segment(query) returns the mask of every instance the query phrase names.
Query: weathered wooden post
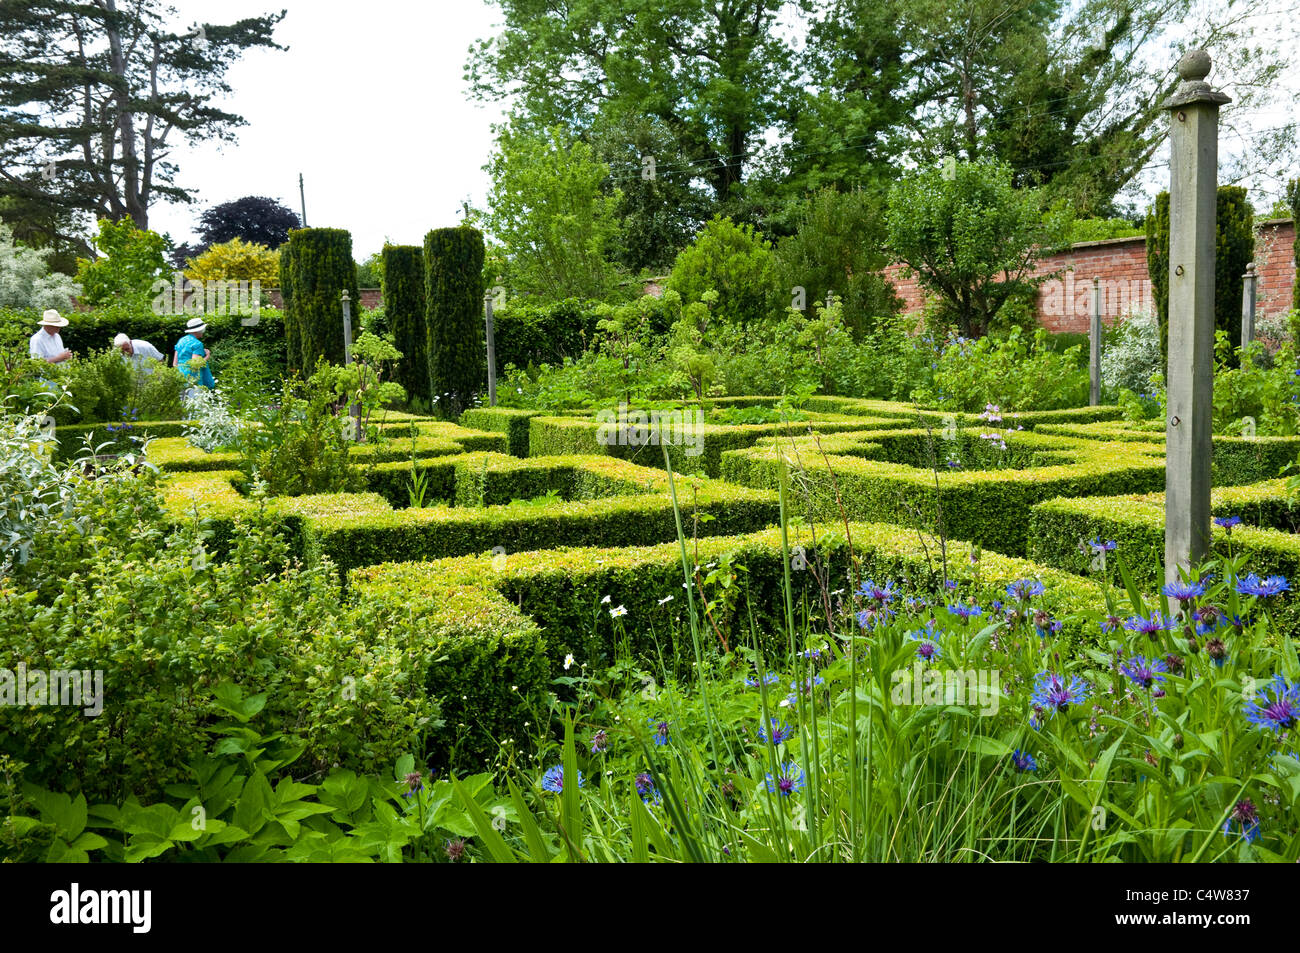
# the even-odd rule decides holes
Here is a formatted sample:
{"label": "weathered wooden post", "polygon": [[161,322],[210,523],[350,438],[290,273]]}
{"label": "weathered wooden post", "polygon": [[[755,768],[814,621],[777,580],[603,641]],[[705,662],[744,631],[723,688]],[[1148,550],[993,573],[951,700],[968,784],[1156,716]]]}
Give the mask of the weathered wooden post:
{"label": "weathered wooden post", "polygon": [[1212,436],[1211,417],[1212,411],[1217,180],[1217,131],[1219,107],[1231,100],[1205,81],[1212,67],[1209,55],[1201,49],[1188,52],[1177,65],[1181,83],[1164,105],[1170,112],[1170,242],[1169,249],[1167,429],[1165,568],[1166,582],[1178,581],[1179,573],[1202,561],[1209,549]]}
{"label": "weathered wooden post", "polygon": [[[350,307],[350,297],[348,292],[345,288],[341,293],[342,315],[343,319],[344,359],[345,365],[352,363],[352,331]],[[349,407],[349,413],[353,419],[353,440],[360,442],[364,439],[361,426],[361,407],[359,402]]]}
{"label": "weathered wooden post", "polygon": [[1093,277],[1090,329],[1090,406],[1100,406],[1101,384],[1101,375],[1100,366],[1102,325],[1101,320],[1101,297],[1100,278]]}
{"label": "weathered wooden post", "polygon": [[493,307],[494,303],[493,293],[489,292],[485,297],[485,314],[487,365],[489,406],[496,406],[496,380]]}
{"label": "weathered wooden post", "polygon": [[1246,273],[1243,278],[1243,291],[1241,341],[1241,347],[1243,351],[1254,339],[1257,285],[1256,265],[1252,262],[1247,265]]}

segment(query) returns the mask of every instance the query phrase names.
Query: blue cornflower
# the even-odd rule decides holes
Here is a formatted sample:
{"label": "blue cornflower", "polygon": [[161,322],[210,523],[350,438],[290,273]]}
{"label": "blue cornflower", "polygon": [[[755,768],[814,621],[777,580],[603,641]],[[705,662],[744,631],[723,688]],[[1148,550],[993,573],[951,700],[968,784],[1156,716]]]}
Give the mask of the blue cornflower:
{"label": "blue cornflower", "polygon": [[942,657],[942,651],[935,638],[937,634],[932,619],[924,629],[916,630],[907,633],[906,638],[911,641],[919,642],[916,652],[917,657],[923,661],[931,661]]}
{"label": "blue cornflower", "polygon": [[1158,632],[1173,630],[1176,626],[1176,621],[1165,618],[1156,610],[1149,619],[1139,616],[1129,617],[1124,623],[1125,628],[1141,634],[1153,635]]}
{"label": "blue cornflower", "polygon": [[1114,551],[1117,547],[1117,542],[1114,540],[1101,541],[1100,537],[1097,537],[1087,543],[1095,553],[1099,554],[1103,552]]}
{"label": "blue cornflower", "polygon": [[[563,792],[564,778],[564,770],[562,765],[555,765],[544,773],[541,784],[544,791],[559,794]],[[577,770],[577,786],[580,790],[585,782],[582,772]]]}
{"label": "blue cornflower", "polygon": [[767,725],[760,723],[758,734],[759,740],[766,744],[770,740],[773,745],[780,744],[794,736],[795,732],[794,727],[782,725],[776,717],[770,717],[770,734]]}
{"label": "blue cornflower", "polygon": [[658,805],[661,801],[661,796],[650,775],[644,772],[636,775],[635,782],[637,792],[644,803]]}
{"label": "blue cornflower", "polygon": [[883,604],[889,603],[896,595],[894,583],[891,579],[884,586],[880,586],[868,579],[858,588],[857,595]]}
{"label": "blue cornflower", "polygon": [[669,744],[669,722],[658,720],[651,718],[648,723],[654,728],[653,741],[656,746],[662,746]]}
{"label": "blue cornflower", "polygon": [[1253,573],[1239,580],[1236,587],[1239,594],[1266,598],[1278,595],[1290,588],[1285,576],[1275,575],[1262,579]]}
{"label": "blue cornflower", "polygon": [[1199,598],[1205,594],[1206,588],[1204,582],[1194,581],[1178,581],[1165,584],[1162,590],[1164,595],[1183,603]]}
{"label": "blue cornflower", "polygon": [[1108,615],[1098,623],[1103,633],[1108,634],[1119,630],[1124,624],[1123,620],[1119,617],[1114,615]]}
{"label": "blue cornflower", "polygon": [[1225,835],[1229,835],[1234,821],[1238,826],[1240,835],[1249,843],[1258,838],[1260,825],[1257,810],[1250,799],[1244,799],[1235,805],[1229,816],[1225,821],[1222,830]]}
{"label": "blue cornflower", "polygon": [[1135,684],[1144,689],[1150,689],[1155,681],[1164,681],[1164,673],[1169,672],[1165,662],[1158,659],[1149,660],[1139,654],[1120,666],[1121,671]]}
{"label": "blue cornflower", "polygon": [[607,732],[603,729],[599,729],[593,735],[591,741],[591,754],[602,754],[607,751],[608,743]]}
{"label": "blue cornflower", "polygon": [[1216,517],[1212,520],[1216,525],[1224,529],[1229,535],[1232,529],[1242,523],[1242,519],[1237,516],[1230,516],[1228,517]]}
{"label": "blue cornflower", "polygon": [[857,621],[862,629],[871,629],[878,625],[890,622],[895,614],[888,606],[882,605],[881,607],[860,610],[856,615]]}
{"label": "blue cornflower", "polygon": [[1037,770],[1038,764],[1032,755],[1027,752],[1022,752],[1017,748],[1013,753],[1012,763],[1017,771],[1022,772],[1032,772]]}
{"label": "blue cornflower", "polygon": [[1037,675],[1031,701],[1035,709],[1046,711],[1049,715],[1059,712],[1065,712],[1071,704],[1082,704],[1086,699],[1090,689],[1086,682],[1079,678],[1072,676],[1067,684],[1064,677],[1050,672],[1042,672]]}
{"label": "blue cornflower", "polygon": [[980,606],[976,605],[961,603],[948,605],[948,611],[953,614],[960,617],[964,621],[969,621],[970,618],[982,615],[982,610]]}
{"label": "blue cornflower", "polygon": [[1033,597],[1042,594],[1045,590],[1043,583],[1033,579],[1021,579],[1006,586],[1006,592],[1009,599],[1027,601]]}
{"label": "blue cornflower", "polygon": [[1278,732],[1295,728],[1300,719],[1300,683],[1291,684],[1280,674],[1276,674],[1268,687],[1261,689],[1254,700],[1246,704],[1244,712],[1248,720],[1257,725]]}
{"label": "blue cornflower", "polygon": [[805,786],[805,774],[795,763],[785,763],[780,766],[778,776],[774,779],[771,774],[766,775],[768,793],[778,793],[786,797]]}
{"label": "blue cornflower", "polygon": [[[763,676],[761,684],[768,686],[775,684],[780,680],[776,673],[769,671]],[[759,680],[754,677],[747,677],[743,683],[749,688],[758,688],[760,684]]]}
{"label": "blue cornflower", "polygon": [[786,700],[789,705],[793,706],[797,704],[799,692],[806,697],[810,697],[815,687],[823,684],[824,680],[822,676],[818,675],[810,679],[805,679],[801,688],[799,684],[795,682],[790,683],[791,693]]}

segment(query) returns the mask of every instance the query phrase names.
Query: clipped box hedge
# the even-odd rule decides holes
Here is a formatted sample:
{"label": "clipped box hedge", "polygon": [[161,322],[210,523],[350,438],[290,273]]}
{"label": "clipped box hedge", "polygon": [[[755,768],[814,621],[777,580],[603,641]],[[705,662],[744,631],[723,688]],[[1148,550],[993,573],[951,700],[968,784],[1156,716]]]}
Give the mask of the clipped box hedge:
{"label": "clipped box hedge", "polygon": [[[507,553],[560,546],[642,545],[676,538],[676,525],[667,472],[599,456],[520,460],[501,454],[474,453],[428,461],[423,468],[438,491],[428,499],[456,501],[459,505],[438,504],[418,509],[400,508],[407,500],[404,481],[409,475],[409,464],[381,464],[370,472],[390,475],[388,484],[363,494],[334,494],[277,499],[268,504],[288,520],[295,551],[311,562],[327,557],[342,570],[380,562],[430,559],[503,548]],[[688,526],[700,515],[699,532],[720,535],[750,532],[774,523],[780,514],[774,494],[692,475],[677,480],[679,507]],[[217,529],[218,540],[227,540],[234,521],[250,512],[255,504],[235,489],[241,474],[229,471],[175,473],[164,485],[168,508],[179,517],[189,512],[193,498]],[[555,490],[560,499],[538,505],[503,505],[514,499],[531,499]]]}
{"label": "clipped box hedge", "polygon": [[[763,424],[726,425],[705,423],[698,431],[690,431],[695,444],[680,442],[667,445],[674,471],[685,473],[703,473],[715,478],[720,476],[722,456],[729,450],[747,448],[767,437],[784,434],[807,434],[811,428],[823,433],[906,426],[907,421],[884,418],[861,419],[815,414],[808,420]],[[645,466],[664,467],[663,446],[656,444],[635,445],[617,443],[616,427],[610,426],[605,432],[612,435],[609,442],[602,443],[600,437],[603,424],[591,417],[538,416],[530,420],[529,455],[537,457],[570,454],[606,454]],[[693,417],[686,420],[694,427]]]}
{"label": "clipped box hedge", "polygon": [[[464,755],[485,760],[497,753],[496,738],[519,738],[522,722],[536,719],[536,707],[527,702],[550,690],[568,652],[592,672],[613,659],[621,630],[635,655],[688,669],[690,656],[680,545],[674,542],[659,545],[568,549],[512,553],[504,559],[483,555],[416,563],[386,563],[352,570],[351,587],[409,608],[414,624],[426,627],[430,644],[429,690],[439,696],[448,726],[434,744],[446,747],[459,739]],[[708,537],[687,543],[693,558],[704,566],[727,557],[746,568],[737,581],[740,595],[733,608],[734,633],[743,632],[751,616],[769,636],[768,649],[783,641],[783,565],[779,528],[735,537]],[[965,560],[953,560],[949,572],[967,588],[977,570],[980,583],[998,587],[1025,577],[1040,578],[1047,586],[1046,605],[1065,621],[1064,635],[1073,640],[1096,641],[1097,627],[1069,614],[1104,606],[1099,586],[1086,578],[987,552],[975,568]],[[881,524],[854,524],[849,527],[853,555],[860,563],[862,577],[905,579],[922,590],[942,585],[934,550],[927,550],[909,529]],[[804,546],[811,570],[791,573],[797,600],[814,607],[821,605],[813,570],[824,574],[830,588],[849,588],[848,545],[842,526],[812,535],[808,528],[791,527],[791,545]],[[607,610],[622,605],[628,613],[616,624]],[[702,638],[713,638],[706,622]],[[952,543],[954,551],[970,544]]]}
{"label": "clipped box hedge", "polygon": [[883,521],[976,542],[986,548],[1014,556],[1026,555],[1030,506],[1057,496],[1078,497],[1164,489],[1164,459],[1160,449],[1144,443],[1105,443],[1048,436],[1026,431],[1007,434],[1008,455],[1019,463],[1019,469],[948,469],[947,458],[954,449],[965,465],[986,463],[995,453],[978,439],[980,430],[957,430],[951,442],[934,432],[914,429],[837,434],[781,440],[769,439],[756,447],[724,453],[722,474],[729,483],[772,489],[777,488],[782,457],[790,468],[790,503],[792,510],[812,520],[832,522],[843,518],[860,521]]}
{"label": "clipped box hedge", "polygon": [[520,409],[516,408],[489,407],[468,409],[461,415],[460,422],[461,426],[489,432],[506,434],[509,454],[519,457],[527,457],[529,453],[529,423],[532,418],[545,415],[542,411]]}

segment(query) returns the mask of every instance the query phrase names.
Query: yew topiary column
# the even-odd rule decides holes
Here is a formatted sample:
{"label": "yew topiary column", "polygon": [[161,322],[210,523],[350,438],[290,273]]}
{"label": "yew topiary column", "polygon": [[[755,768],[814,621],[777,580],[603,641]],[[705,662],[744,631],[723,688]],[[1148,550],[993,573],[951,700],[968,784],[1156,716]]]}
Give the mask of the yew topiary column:
{"label": "yew topiary column", "polygon": [[320,357],[340,366],[344,361],[344,351],[341,294],[346,289],[352,302],[360,301],[350,233],[343,229],[308,228],[291,231],[289,245],[291,259],[292,307],[295,325],[300,338],[302,374],[311,375]]}
{"label": "yew topiary column", "polygon": [[426,325],[429,377],[435,413],[447,419],[456,419],[470,404],[474,394],[482,388],[486,372],[483,308],[484,289],[483,270],[485,248],[481,232],[468,226],[432,230],[426,235],[424,244]]}

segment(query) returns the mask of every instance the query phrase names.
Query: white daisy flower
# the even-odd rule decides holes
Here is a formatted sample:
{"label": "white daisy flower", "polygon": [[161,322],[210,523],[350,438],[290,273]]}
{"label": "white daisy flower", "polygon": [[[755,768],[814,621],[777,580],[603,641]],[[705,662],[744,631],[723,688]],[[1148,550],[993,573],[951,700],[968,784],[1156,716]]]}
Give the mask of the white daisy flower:
{"label": "white daisy flower", "polygon": [[618,618],[626,615],[627,613],[625,606],[621,605],[610,610],[610,616],[613,618]]}
{"label": "white daisy flower", "polygon": [[570,653],[566,655],[563,666],[566,671],[571,667],[575,660],[574,655]]}

